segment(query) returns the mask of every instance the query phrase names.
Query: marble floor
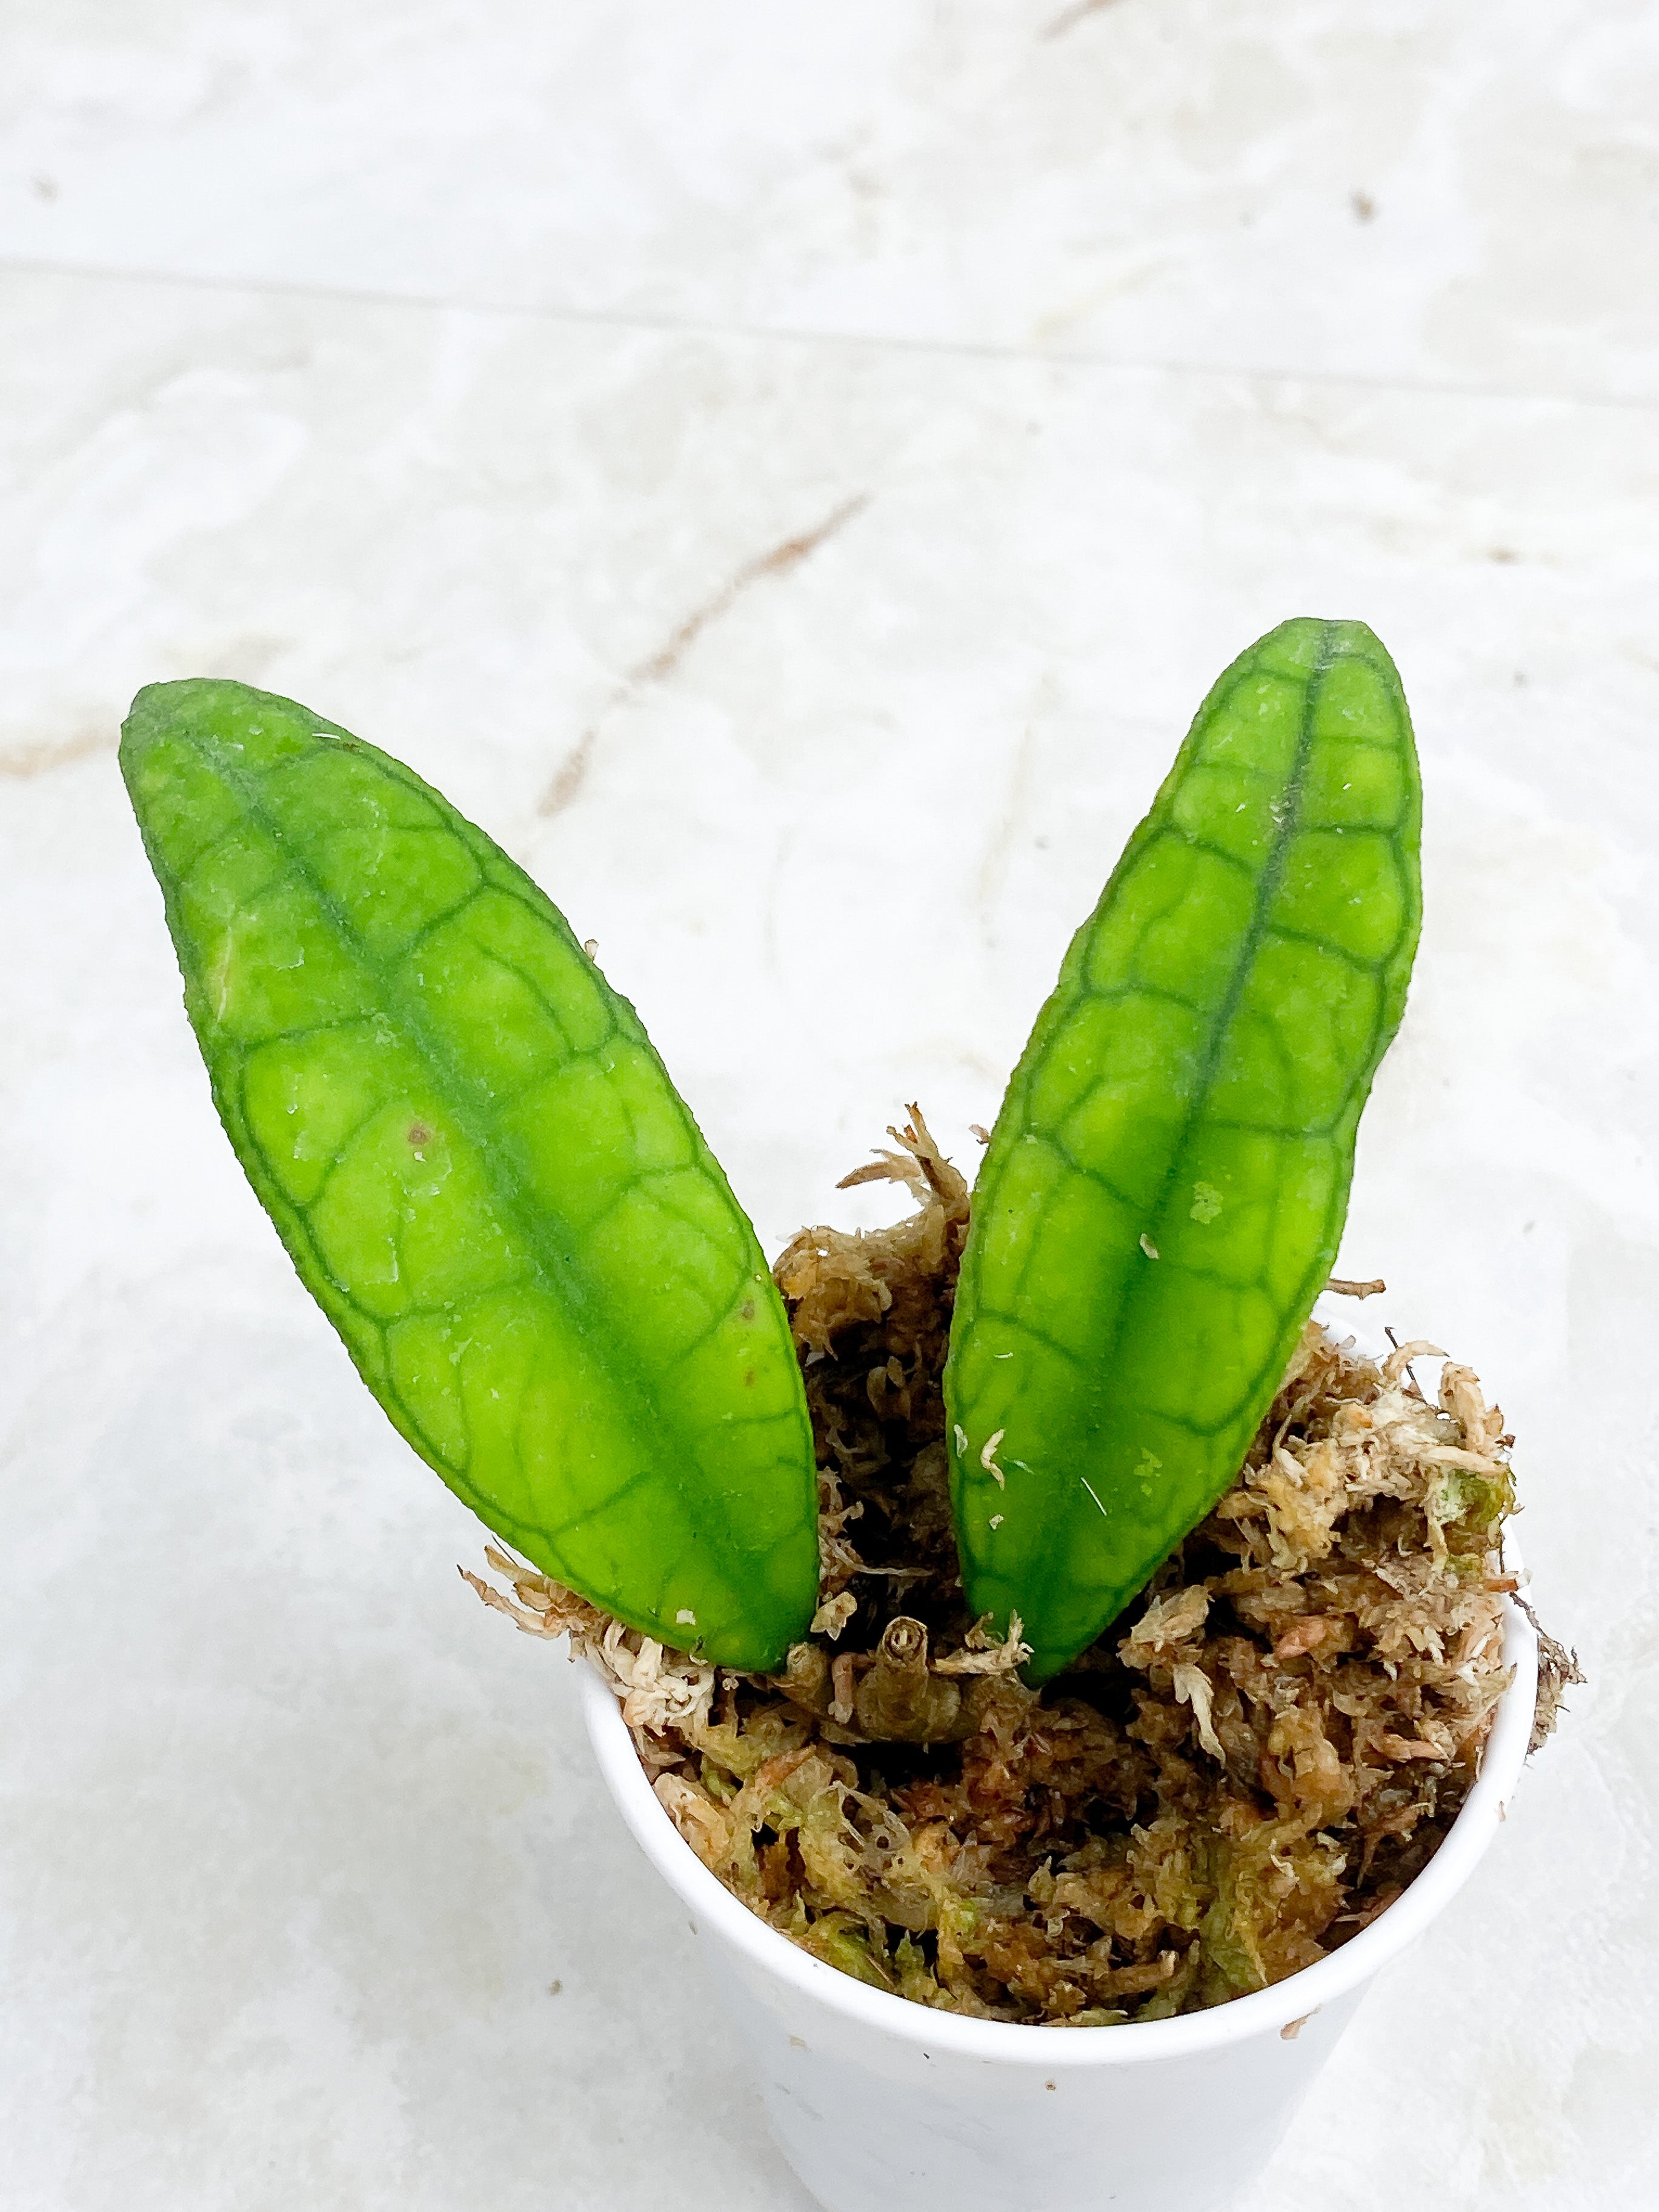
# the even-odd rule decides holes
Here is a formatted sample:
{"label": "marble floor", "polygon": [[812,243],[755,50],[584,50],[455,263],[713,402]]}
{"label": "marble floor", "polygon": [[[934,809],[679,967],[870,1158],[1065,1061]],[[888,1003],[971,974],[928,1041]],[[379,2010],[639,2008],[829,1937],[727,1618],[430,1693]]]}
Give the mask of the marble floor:
{"label": "marble floor", "polygon": [[294,1278],[217,1131],[112,753],[126,700],[149,679],[226,672],[294,695],[410,760],[535,872],[638,1006],[771,1249],[804,1218],[878,1218],[831,1187],[912,1097],[965,1158],[1079,921],[1212,676],[1261,630],[1297,611],[1364,617],[1401,665],[1425,760],[1427,921],[1410,1010],[1364,1123],[1343,1270],[1388,1278],[1389,1319],[1474,1364],[1516,1429],[1536,1601],[1591,1674],[1472,1887],[1375,1994],[1246,2212],[1613,2212],[1659,2167],[1650,2087],[1659,2066],[1659,1523],[1651,1401],[1659,1261],[1654,982],[1659,900],[1659,14],[1642,0],[848,0],[834,9],[587,0],[12,2],[0,18],[0,896],[4,935],[0,1604],[0,2143],[18,2212],[805,2212],[703,1990],[688,1935],[596,1789],[562,1661],[482,1612],[455,1577],[480,1532],[388,1429]]}

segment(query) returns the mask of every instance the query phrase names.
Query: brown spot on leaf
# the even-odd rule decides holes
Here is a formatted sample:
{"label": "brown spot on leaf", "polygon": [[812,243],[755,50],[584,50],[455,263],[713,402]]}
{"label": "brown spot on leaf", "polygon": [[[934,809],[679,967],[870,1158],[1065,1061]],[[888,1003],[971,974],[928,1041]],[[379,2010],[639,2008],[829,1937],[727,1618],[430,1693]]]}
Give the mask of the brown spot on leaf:
{"label": "brown spot on leaf", "polygon": [[418,1148],[423,1146],[431,1141],[432,1132],[423,1122],[417,1120],[410,1124],[407,1133],[408,1140],[411,1146]]}

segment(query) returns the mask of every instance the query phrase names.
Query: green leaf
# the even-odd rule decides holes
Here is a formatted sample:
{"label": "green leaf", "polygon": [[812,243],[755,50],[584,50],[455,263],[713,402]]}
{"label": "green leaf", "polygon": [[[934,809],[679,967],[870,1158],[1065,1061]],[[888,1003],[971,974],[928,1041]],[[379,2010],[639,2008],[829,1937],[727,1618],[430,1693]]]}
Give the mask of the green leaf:
{"label": "green leaf", "polygon": [[1364,624],[1297,620],[1273,631],[1230,667],[1204,704],[1151,811],[1133,836],[1093,915],[1076,937],[1010,1085],[981,1171],[957,1296],[945,1385],[957,1533],[970,1604],[1002,1624],[1021,1615],[1036,1680],[1051,1675],[1103,1630],[1234,1479],[1334,1259],[1346,1213],[1356,1128],[1376,1066],[1400,1021],[1419,931],[1420,793],[1411,726],[1394,665]]}
{"label": "green leaf", "polygon": [[810,1621],[818,1584],[814,1455],[801,1382],[784,1311],[754,1233],[628,1003],[609,988],[558,912],[518,866],[405,767],[292,702],[230,682],[197,680],[146,688],[124,728],[121,762],[183,970],[185,1001],[230,1141],[301,1273],[398,1431],[485,1522],[543,1570],[652,1636],[743,1669],[772,1668]]}

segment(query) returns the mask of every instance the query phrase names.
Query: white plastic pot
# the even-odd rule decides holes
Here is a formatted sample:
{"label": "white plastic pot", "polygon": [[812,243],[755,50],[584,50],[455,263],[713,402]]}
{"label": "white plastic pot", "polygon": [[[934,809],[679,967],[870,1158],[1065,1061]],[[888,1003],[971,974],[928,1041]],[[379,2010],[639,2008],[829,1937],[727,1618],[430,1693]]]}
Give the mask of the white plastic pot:
{"label": "white plastic pot", "polygon": [[1496,1832],[1524,1762],[1537,1690],[1537,1638],[1521,1608],[1506,1601],[1505,1657],[1516,1674],[1495,1716],[1478,1781],[1430,1865],[1382,1916],[1329,1957],[1266,1990],[1171,2021],[1078,2030],[988,2022],[933,2010],[866,1986],[805,1954],[747,1911],[700,1862],[652,1792],[612,1693],[597,1674],[583,1669],[582,1696],[590,1737],[607,1784],[638,1843],[683,1902],[717,1987],[755,2062],[769,2119],[786,2159],[828,2212],[1226,2212],[1263,2166],[1376,1975],[1422,1933],[1467,1879]]}

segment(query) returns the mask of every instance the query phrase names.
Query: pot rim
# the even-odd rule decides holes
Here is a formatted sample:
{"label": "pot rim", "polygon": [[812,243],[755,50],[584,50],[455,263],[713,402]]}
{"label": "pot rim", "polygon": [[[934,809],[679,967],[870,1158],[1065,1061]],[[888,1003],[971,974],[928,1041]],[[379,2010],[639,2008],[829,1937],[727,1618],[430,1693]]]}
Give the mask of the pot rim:
{"label": "pot rim", "polygon": [[[1505,1597],[1504,1655],[1513,1678],[1497,1705],[1477,1779],[1436,1855],[1398,1899],[1339,1950],[1267,1989],[1173,2019],[1067,2033],[1045,2025],[991,2021],[942,2011],[870,1986],[811,1955],[753,1913],[718,1880],[682,1837],[647,1779],[615,1694],[595,1667],[583,1667],[580,1693],[587,1731],[604,1778],[636,1841],[693,1916],[693,1933],[704,1923],[760,1972],[872,2033],[966,2058],[1054,2071],[1178,2059],[1277,2033],[1288,2039],[1314,2014],[1362,1987],[1421,1934],[1460,1889],[1496,1834],[1527,1757],[1536,1700],[1538,1644],[1534,1623],[1513,1597]],[[1517,1564],[1510,1544],[1506,1563]]]}

